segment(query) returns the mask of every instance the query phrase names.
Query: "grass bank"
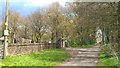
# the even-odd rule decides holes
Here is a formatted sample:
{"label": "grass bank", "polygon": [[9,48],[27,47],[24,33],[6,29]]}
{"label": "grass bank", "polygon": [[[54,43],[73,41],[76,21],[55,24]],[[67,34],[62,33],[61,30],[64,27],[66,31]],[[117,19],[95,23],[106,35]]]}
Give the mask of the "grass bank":
{"label": "grass bank", "polygon": [[100,53],[99,56],[100,58],[99,59],[98,66],[117,66],[118,61],[115,59],[117,58],[111,55],[108,55],[104,53]]}
{"label": "grass bank", "polygon": [[7,66],[54,66],[65,60],[69,57],[69,54],[63,49],[53,49],[49,50],[46,50],[38,52],[28,54],[16,56],[11,56],[5,57],[7,58],[2,60],[2,64],[0,64],[0,65]]}
{"label": "grass bank", "polygon": [[[119,56],[116,57],[117,54],[117,47],[116,47],[117,46],[116,44],[106,44],[102,46],[102,52],[99,54],[99,62],[98,62],[98,66],[107,66],[107,67],[118,68],[118,58]],[[116,48],[116,49],[115,49]],[[116,51],[115,50],[116,50]],[[116,54],[116,55],[115,54]]]}

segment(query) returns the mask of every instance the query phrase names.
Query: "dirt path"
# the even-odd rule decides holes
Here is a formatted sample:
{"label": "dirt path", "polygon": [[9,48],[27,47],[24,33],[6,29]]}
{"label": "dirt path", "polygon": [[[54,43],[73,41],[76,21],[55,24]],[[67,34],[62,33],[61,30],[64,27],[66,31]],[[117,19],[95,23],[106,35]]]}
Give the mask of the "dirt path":
{"label": "dirt path", "polygon": [[66,49],[70,54],[70,58],[64,62],[63,62],[59,65],[57,66],[97,66],[97,64],[96,64],[98,61],[98,53],[99,55],[101,48],[100,50],[100,45],[96,45],[90,48],[66,48]]}

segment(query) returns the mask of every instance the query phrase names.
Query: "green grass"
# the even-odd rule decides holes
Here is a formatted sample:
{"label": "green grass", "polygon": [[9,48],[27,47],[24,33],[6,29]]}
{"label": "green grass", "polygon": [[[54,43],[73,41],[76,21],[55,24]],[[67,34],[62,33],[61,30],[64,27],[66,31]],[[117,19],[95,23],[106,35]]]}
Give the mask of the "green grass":
{"label": "green grass", "polygon": [[2,64],[0,64],[0,65],[7,66],[54,66],[65,60],[69,57],[69,54],[63,49],[53,49],[49,50],[46,50],[38,52],[28,54],[16,56],[11,56],[5,57],[7,58],[2,60]]}
{"label": "green grass", "polygon": [[89,48],[94,46],[96,44],[92,44],[88,45],[72,45],[73,48]]}
{"label": "green grass", "polygon": [[104,53],[100,53],[99,57],[101,57],[99,59],[98,66],[117,66],[117,62],[118,63],[115,57],[108,55]]}

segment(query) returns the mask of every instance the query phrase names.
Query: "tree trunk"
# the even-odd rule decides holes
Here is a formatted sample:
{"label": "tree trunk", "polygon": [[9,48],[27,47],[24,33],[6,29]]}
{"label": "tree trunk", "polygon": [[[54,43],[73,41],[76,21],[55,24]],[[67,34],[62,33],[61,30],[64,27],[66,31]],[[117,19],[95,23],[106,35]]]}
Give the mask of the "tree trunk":
{"label": "tree trunk", "polygon": [[54,46],[54,33],[52,32],[51,42],[52,46],[53,48]]}
{"label": "tree trunk", "polygon": [[13,45],[14,44],[15,38],[15,34],[13,34],[12,41]]}

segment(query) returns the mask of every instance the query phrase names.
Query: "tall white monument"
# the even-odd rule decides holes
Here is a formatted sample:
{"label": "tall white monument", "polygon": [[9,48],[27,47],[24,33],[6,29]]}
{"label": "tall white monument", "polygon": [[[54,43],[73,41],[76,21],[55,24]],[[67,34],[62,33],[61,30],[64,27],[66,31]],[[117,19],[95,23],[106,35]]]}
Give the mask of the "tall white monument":
{"label": "tall white monument", "polygon": [[102,41],[102,31],[101,28],[100,30],[98,26],[96,33],[96,41],[97,43],[101,43]]}

